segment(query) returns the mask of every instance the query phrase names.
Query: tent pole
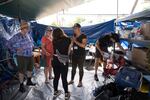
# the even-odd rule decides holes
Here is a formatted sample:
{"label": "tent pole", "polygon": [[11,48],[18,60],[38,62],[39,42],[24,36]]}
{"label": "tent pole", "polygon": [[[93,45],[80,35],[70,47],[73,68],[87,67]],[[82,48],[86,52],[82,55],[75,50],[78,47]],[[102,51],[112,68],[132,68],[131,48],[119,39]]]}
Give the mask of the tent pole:
{"label": "tent pole", "polygon": [[119,16],[118,16],[119,4],[119,0],[117,0],[117,20]]}
{"label": "tent pole", "polygon": [[21,10],[19,2],[19,0],[18,1],[18,5],[17,3],[18,9],[18,18],[20,24],[21,22]]}
{"label": "tent pole", "polygon": [[135,0],[135,2],[130,13],[131,14],[133,14],[134,11],[136,6],[137,6],[138,0]]}

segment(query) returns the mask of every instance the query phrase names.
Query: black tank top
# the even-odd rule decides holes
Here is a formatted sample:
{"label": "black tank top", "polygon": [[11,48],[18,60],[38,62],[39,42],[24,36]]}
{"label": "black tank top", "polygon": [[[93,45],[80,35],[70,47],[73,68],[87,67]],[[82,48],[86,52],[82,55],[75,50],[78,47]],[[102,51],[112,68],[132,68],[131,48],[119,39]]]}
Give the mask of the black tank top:
{"label": "black tank top", "polygon": [[58,40],[57,41],[55,44],[53,41],[54,54],[56,54],[56,50],[58,50],[61,54],[66,55],[68,55],[69,46],[71,43],[71,39],[67,37],[64,37]]}
{"label": "black tank top", "polygon": [[[74,42],[73,47],[73,55],[72,55],[74,58],[85,57],[86,54],[85,49],[85,48],[80,47],[76,44]],[[82,40],[87,38],[85,34],[81,34],[76,40],[81,43],[82,43]]]}

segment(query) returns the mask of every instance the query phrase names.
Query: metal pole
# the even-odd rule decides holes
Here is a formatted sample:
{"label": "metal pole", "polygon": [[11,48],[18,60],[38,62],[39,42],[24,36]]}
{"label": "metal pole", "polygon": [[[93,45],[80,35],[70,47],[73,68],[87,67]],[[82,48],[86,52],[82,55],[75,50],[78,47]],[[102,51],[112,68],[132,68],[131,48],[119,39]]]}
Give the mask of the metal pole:
{"label": "metal pole", "polygon": [[133,13],[137,5],[138,1],[139,0],[135,0],[135,2],[131,10],[130,14],[134,14]]}
{"label": "metal pole", "polygon": [[18,0],[18,5],[17,3],[18,9],[18,19],[21,24],[21,12],[20,1]]}
{"label": "metal pole", "polygon": [[119,7],[119,0],[117,0],[117,20],[119,16],[118,15],[119,11],[118,13]]}

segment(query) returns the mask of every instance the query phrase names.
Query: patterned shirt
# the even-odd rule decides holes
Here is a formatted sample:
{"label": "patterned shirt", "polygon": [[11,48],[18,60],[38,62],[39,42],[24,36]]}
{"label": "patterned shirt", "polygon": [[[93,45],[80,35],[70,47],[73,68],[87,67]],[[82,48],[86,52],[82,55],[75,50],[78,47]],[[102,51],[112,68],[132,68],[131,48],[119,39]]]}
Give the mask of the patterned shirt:
{"label": "patterned shirt", "polygon": [[[34,44],[33,46],[33,40],[31,36],[27,33],[27,34],[23,36],[21,33],[18,33],[12,37],[8,42],[8,48],[14,53],[16,53],[16,55],[28,57],[30,57],[34,54],[32,52]],[[22,50],[17,50],[17,49],[21,49]]]}

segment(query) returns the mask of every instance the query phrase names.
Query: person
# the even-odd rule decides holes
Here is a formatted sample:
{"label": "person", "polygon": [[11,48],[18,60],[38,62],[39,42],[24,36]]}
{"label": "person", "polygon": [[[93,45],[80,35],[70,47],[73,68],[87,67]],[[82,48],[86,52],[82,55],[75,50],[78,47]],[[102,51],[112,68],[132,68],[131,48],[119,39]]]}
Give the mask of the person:
{"label": "person", "polygon": [[26,21],[22,21],[20,25],[20,29],[21,31],[13,36],[8,42],[8,48],[12,51],[14,52],[12,53],[16,53],[18,67],[19,69],[19,76],[20,86],[19,91],[23,93],[24,91],[25,93],[25,87],[23,83],[24,79],[24,75],[26,74],[26,68],[27,70],[27,85],[30,86],[34,86],[35,84],[31,81],[33,66],[34,62],[33,64],[33,54],[32,52],[34,44],[33,46],[33,40],[29,33],[29,26],[27,22]]}
{"label": "person", "polygon": [[[45,34],[42,38],[42,58],[44,62],[43,61],[44,65],[45,69],[44,68],[45,78],[45,82],[46,84],[49,83],[49,79],[53,79],[52,74],[52,68],[51,61],[53,57],[53,49],[52,38],[52,34],[53,30],[52,27],[47,27]],[[48,76],[49,74],[49,78]]]}
{"label": "person", "polygon": [[106,65],[106,63],[104,59],[104,52],[108,52],[108,47],[113,46],[114,43],[116,43],[119,48],[124,51],[123,47],[120,45],[119,40],[119,35],[114,33],[110,33],[110,34],[100,37],[96,42],[96,46],[95,59],[95,72],[94,79],[95,81],[99,81],[97,74],[97,72],[99,64],[101,64],[101,66],[105,67]]}
{"label": "person", "polygon": [[73,45],[72,60],[72,68],[71,81],[69,81],[68,85],[73,84],[74,82],[74,78],[76,73],[76,69],[78,65],[79,71],[79,82],[77,86],[78,87],[82,87],[82,81],[84,73],[83,66],[86,54],[85,49],[87,43],[87,39],[86,35],[81,32],[81,25],[79,23],[75,23],[73,27],[74,33],[73,40],[72,38]]}
{"label": "person", "polygon": [[69,60],[69,56],[71,41],[72,40],[68,37],[67,36],[62,29],[58,28],[56,28],[55,30],[54,28],[53,35],[53,40],[54,54],[52,63],[54,74],[54,79],[53,83],[54,89],[54,96],[56,96],[60,94],[61,92],[62,91],[58,90],[58,83],[60,78],[60,74],[61,76],[62,82],[65,93],[65,99],[68,99],[70,96],[70,92],[68,90],[67,76],[68,72],[68,68],[69,64],[68,65]]}

